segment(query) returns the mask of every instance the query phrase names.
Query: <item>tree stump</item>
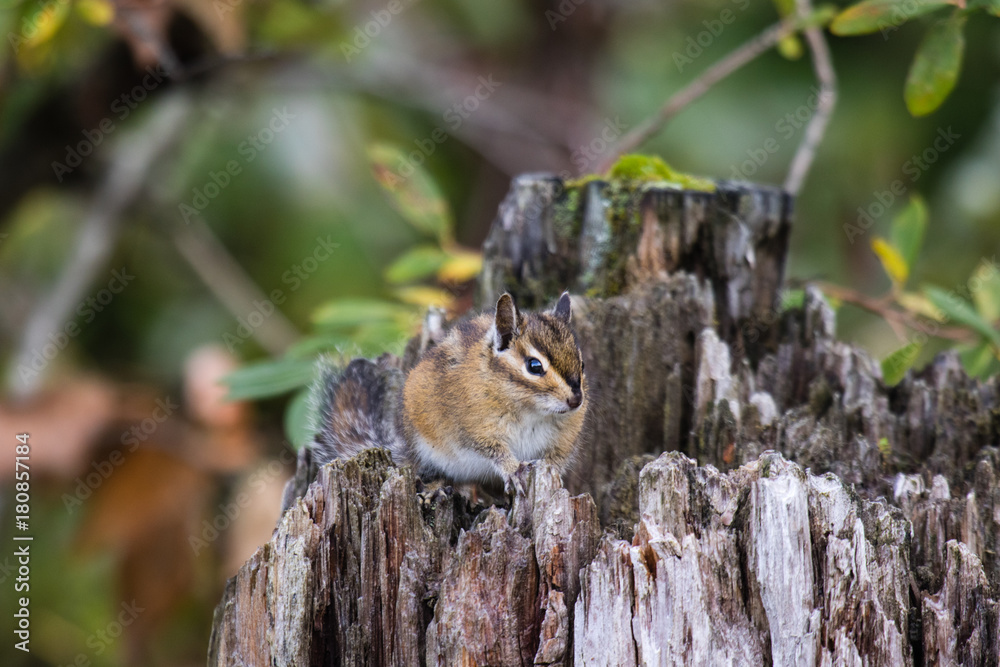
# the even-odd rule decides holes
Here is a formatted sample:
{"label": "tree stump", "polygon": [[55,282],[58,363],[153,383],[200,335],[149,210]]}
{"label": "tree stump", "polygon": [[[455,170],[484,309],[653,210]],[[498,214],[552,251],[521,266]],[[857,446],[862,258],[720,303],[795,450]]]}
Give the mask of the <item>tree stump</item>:
{"label": "tree stump", "polygon": [[[215,614],[209,665],[559,665],[736,664],[997,665],[1000,661],[1000,389],[996,378],[984,383],[969,379],[951,353],[891,388],[882,383],[880,367],[862,350],[834,340],[834,313],[815,289],[807,289],[802,307],[783,311],[779,299],[792,212],[791,199],[778,189],[722,182],[714,193],[681,191],[662,184],[566,183],[547,175],[516,178],[484,247],[486,259],[478,297],[484,306],[506,288],[524,308],[548,305],[566,287],[575,294],[573,319],[583,347],[592,406],[580,455],[564,481],[553,468],[538,463],[522,471],[527,492],[508,507],[483,507],[448,489],[427,493],[408,467],[395,467],[385,452],[375,450],[317,469],[303,452],[286,511],[273,536],[230,581]],[[386,367],[412,364],[413,349],[406,360],[382,359]]]}

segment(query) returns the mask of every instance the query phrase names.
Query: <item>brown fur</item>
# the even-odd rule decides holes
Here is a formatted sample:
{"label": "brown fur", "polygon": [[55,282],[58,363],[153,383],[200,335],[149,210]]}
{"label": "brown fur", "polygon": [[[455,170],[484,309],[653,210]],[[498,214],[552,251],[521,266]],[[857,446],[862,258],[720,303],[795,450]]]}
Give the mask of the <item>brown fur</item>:
{"label": "brown fur", "polygon": [[[427,471],[439,472],[457,482],[508,480],[522,459],[544,458],[564,469],[569,463],[582,428],[587,407],[585,381],[580,352],[569,323],[569,298],[566,294],[553,312],[519,314],[508,294],[500,298],[495,313],[485,313],[454,327],[440,344],[429,350],[406,378],[400,424],[409,454]],[[526,371],[526,359],[536,356],[546,369],[539,377]],[[575,393],[580,404],[574,410],[570,407]]]}

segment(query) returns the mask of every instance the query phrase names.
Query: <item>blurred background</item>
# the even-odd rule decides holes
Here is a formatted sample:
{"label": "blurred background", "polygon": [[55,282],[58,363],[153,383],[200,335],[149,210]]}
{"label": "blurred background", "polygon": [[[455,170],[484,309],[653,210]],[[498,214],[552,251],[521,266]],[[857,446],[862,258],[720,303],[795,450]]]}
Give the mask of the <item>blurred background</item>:
{"label": "blurred background", "polygon": [[[0,422],[0,597],[3,601],[0,665],[203,665],[214,606],[227,579],[270,536],[306,417],[302,390],[318,350],[361,355],[400,350],[428,305],[468,309],[480,245],[513,176],[524,172],[591,173],[614,142],[705,69],[780,19],[774,3],[745,0],[562,0],[558,2],[435,0],[0,0],[0,367],[4,375]],[[986,280],[1000,244],[1000,20],[980,13],[966,24],[964,65],[953,93],[936,113],[914,119],[903,102],[903,83],[928,24],[927,17],[863,37],[829,37],[841,98],[799,199],[787,275],[792,286],[816,279],[876,299],[892,286],[870,244],[917,195],[925,202],[928,223],[922,252],[909,268],[909,283],[959,291],[992,327],[999,315],[969,278]],[[642,147],[685,173],[781,184],[817,99],[809,55],[792,47],[770,51],[713,89]],[[882,359],[908,340],[883,317],[845,303],[839,309],[838,334]],[[30,447],[30,525],[16,528],[15,448],[23,432]],[[30,655],[13,648],[15,599],[30,594]],[[14,536],[31,534],[30,593],[19,592]],[[933,339],[920,351],[923,359],[956,341]],[[239,369],[231,398],[219,380]],[[992,372],[994,353],[976,372]]]}

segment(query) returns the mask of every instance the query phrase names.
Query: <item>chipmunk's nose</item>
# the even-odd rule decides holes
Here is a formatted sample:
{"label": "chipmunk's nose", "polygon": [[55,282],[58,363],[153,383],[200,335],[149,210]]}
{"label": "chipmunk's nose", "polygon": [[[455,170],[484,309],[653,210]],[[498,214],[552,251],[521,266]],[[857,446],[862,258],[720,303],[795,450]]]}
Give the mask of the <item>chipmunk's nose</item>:
{"label": "chipmunk's nose", "polygon": [[567,400],[567,404],[570,409],[576,409],[581,405],[582,401],[582,392],[574,392],[571,397]]}

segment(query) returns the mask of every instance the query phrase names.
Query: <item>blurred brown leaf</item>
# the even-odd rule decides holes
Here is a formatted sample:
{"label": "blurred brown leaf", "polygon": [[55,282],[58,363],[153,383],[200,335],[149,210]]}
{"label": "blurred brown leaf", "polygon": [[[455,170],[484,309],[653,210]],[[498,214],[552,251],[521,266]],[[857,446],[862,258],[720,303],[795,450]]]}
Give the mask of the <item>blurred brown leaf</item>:
{"label": "blurred brown leaf", "polygon": [[[92,448],[99,437],[117,416],[119,405],[117,390],[109,383],[97,378],[77,378],[64,381],[27,403],[12,403],[0,404],[0,434],[30,433],[32,473],[70,478],[86,465]],[[13,457],[5,457],[0,464],[0,477],[12,476],[14,463]]]}

